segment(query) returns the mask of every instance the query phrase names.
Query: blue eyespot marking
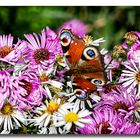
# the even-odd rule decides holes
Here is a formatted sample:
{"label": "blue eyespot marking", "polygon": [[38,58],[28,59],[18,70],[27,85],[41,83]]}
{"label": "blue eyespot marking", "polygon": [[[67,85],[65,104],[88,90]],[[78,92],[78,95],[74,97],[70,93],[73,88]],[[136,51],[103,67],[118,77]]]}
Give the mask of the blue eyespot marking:
{"label": "blue eyespot marking", "polygon": [[87,55],[93,58],[95,57],[95,52],[93,50],[89,49],[87,52]]}
{"label": "blue eyespot marking", "polygon": [[102,83],[102,81],[100,80],[94,80],[94,83],[98,85],[101,85]]}
{"label": "blue eyespot marking", "polygon": [[61,33],[60,37],[62,46],[68,46],[70,44],[71,40],[71,36],[69,32],[64,32],[62,33]]}
{"label": "blue eyespot marking", "polygon": [[85,91],[81,90],[76,90],[76,91],[75,95],[80,99],[86,99],[87,97],[87,95]]}
{"label": "blue eyespot marking", "polygon": [[70,37],[70,33],[68,32],[63,32],[61,35],[61,37],[69,38]]}

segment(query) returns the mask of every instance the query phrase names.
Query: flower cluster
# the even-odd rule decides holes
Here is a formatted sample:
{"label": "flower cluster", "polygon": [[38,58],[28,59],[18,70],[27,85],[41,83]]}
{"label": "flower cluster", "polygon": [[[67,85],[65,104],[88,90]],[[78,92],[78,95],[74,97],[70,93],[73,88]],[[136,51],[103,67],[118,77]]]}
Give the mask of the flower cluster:
{"label": "flower cluster", "polygon": [[[32,33],[34,34],[25,34],[25,40],[19,39],[16,43],[14,38],[11,34],[7,35],[0,35],[0,134],[140,134],[140,108],[139,110],[140,102],[139,103],[140,95],[140,32],[129,32],[124,35],[124,42],[120,45],[116,45],[111,53],[103,49],[100,51],[104,61],[104,72],[107,76],[107,81],[104,86],[100,87],[89,96],[91,98],[82,101],[80,97],[82,93],[76,94],[73,90],[71,78],[64,73],[68,70],[68,65],[63,53],[60,42],[60,32],[63,28],[67,29],[71,29],[73,33],[81,38],[85,37],[87,32],[86,27],[81,21],[73,20],[66,23],[58,29],[58,33],[56,33],[49,28],[42,29],[41,34]],[[98,46],[105,41],[102,39],[93,40],[92,45]]]}

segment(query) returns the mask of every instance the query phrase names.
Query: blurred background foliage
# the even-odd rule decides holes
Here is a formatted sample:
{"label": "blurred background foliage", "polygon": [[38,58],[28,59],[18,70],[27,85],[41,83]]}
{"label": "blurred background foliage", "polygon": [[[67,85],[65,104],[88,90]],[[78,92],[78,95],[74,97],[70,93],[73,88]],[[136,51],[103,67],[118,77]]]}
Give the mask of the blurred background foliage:
{"label": "blurred background foliage", "polygon": [[100,37],[104,37],[107,40],[102,47],[104,47],[110,50],[112,49],[115,44],[118,44],[122,42],[124,34],[128,31],[136,31],[134,30],[140,31],[140,7],[132,7],[128,6],[124,7],[120,7],[114,6],[116,7],[110,7],[102,6],[96,7],[92,6],[88,7],[76,7],[68,6],[60,7],[56,6],[50,7],[52,6],[44,7],[33,7],[29,6],[31,7],[0,7],[0,34],[7,34],[11,33],[13,35],[18,38],[18,37],[24,39],[24,38],[23,34],[35,32],[38,33],[45,27],[48,26],[52,29],[56,31],[58,27],[62,25],[65,22],[72,19],[79,19],[89,26],[89,34],[93,36],[96,39]]}

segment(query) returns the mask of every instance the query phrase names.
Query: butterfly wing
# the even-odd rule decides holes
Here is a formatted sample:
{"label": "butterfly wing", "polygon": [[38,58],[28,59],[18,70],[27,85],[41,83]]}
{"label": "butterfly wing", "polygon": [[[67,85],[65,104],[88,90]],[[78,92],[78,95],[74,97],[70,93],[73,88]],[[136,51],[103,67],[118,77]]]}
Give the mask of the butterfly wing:
{"label": "butterfly wing", "polygon": [[74,92],[82,99],[87,99],[90,94],[96,90],[96,86],[99,85],[104,85],[106,80],[106,77],[104,71],[104,64],[102,60],[102,57],[99,51],[94,46],[90,45],[86,46],[84,40],[77,37],[72,34],[70,30],[63,30],[60,37],[61,39],[61,43],[63,50],[64,54],[66,57],[70,65],[70,70],[66,73],[73,77],[73,82]]}
{"label": "butterfly wing", "polygon": [[79,61],[81,57],[85,46],[84,45],[84,41],[81,39],[74,36],[70,31],[71,30],[63,30],[61,33],[60,37],[61,41],[62,48],[65,56],[67,59],[69,63],[69,64],[74,66],[74,65],[78,64]]}

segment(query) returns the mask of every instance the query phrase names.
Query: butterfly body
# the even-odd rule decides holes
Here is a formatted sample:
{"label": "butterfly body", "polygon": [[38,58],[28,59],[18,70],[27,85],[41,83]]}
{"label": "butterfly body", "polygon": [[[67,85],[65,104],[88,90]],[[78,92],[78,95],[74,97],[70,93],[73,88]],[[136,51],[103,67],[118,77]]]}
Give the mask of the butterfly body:
{"label": "butterfly body", "polygon": [[106,81],[106,77],[104,71],[104,64],[102,60],[102,57],[99,51],[92,45],[86,45],[84,40],[80,38],[73,35],[70,30],[62,30],[61,35],[60,34],[62,48],[68,64],[69,66],[69,70],[65,73],[73,78],[72,79],[74,91],[78,98],[82,99],[80,100],[85,100],[89,99],[89,95],[95,91],[97,85],[104,85]]}

